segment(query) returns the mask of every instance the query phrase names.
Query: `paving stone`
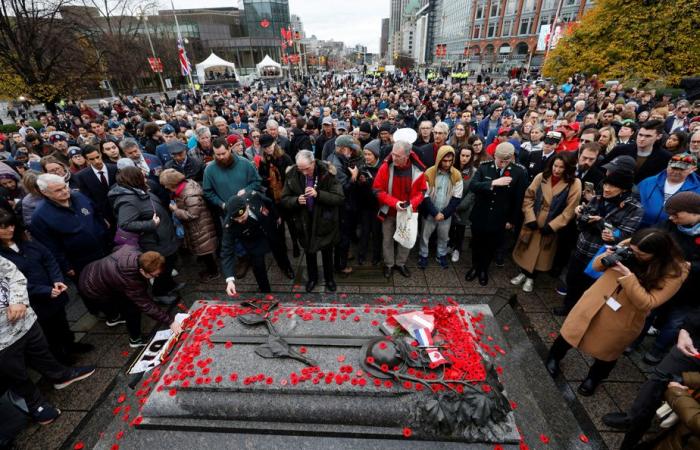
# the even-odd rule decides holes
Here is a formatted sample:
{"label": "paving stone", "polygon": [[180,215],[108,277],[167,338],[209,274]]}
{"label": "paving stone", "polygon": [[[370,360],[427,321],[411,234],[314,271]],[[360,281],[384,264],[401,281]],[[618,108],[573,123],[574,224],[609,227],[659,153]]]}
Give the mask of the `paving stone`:
{"label": "paving stone", "polygon": [[14,449],[19,450],[56,449],[61,447],[65,440],[88,414],[86,411],[68,411],[59,407],[62,411],[61,416],[54,422],[47,426],[43,426],[36,424],[32,424],[17,437],[15,444]]}
{"label": "paving stone", "polygon": [[63,411],[89,411],[96,403],[102,395],[112,383],[116,375],[120,369],[114,368],[97,368],[94,374],[88,378],[75,383],[61,390],[55,390],[45,379],[38,384],[49,401]]}
{"label": "paving stone", "polygon": [[607,381],[602,384],[602,387],[606,390],[620,410],[624,411],[628,411],[631,405],[638,393],[642,383],[628,382],[621,382]]}
{"label": "paving stone", "polygon": [[613,431],[602,422],[602,416],[610,412],[613,412],[618,410],[614,402],[605,389],[603,389],[599,386],[596,390],[593,396],[587,397],[581,395],[576,391],[580,383],[576,382],[569,382],[569,386],[575,394],[577,398],[598,430],[609,431]]}
{"label": "paving stone", "polygon": [[122,333],[117,335],[112,334],[90,333],[80,342],[94,345],[95,350],[82,355],[78,355],[76,359],[76,365],[95,365],[99,367],[105,367],[118,368],[122,367],[129,357],[124,356],[123,352],[127,351],[129,355],[132,353],[128,343],[129,339],[124,324],[117,327],[121,329]]}
{"label": "paving stone", "polygon": [[612,450],[615,449],[619,449],[623,439],[624,439],[624,432],[611,432],[607,431],[600,433],[604,441],[608,448]]}

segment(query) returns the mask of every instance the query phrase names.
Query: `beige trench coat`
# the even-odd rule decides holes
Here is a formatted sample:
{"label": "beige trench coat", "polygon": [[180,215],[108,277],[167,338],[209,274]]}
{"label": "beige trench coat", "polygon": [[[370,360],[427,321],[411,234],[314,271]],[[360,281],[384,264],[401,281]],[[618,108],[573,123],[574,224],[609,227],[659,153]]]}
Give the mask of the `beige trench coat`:
{"label": "beige trench coat", "polygon": [[[648,291],[642,287],[634,274],[623,276],[611,268],[606,270],[603,274],[582,296],[566,318],[560,332],[562,336],[568,343],[589,355],[604,361],[613,361],[619,358],[627,347],[635,340],[642,331],[646,318],[652,309],[656,308],[670,299],[680,288],[689,273],[688,265],[684,263],[682,276],[667,276],[660,288]],[[611,295],[621,306],[616,312],[605,303]],[[603,271],[604,267],[600,261],[605,255],[601,254],[595,260],[592,267],[598,271]]]}
{"label": "beige trench coat", "polygon": [[[581,182],[576,178],[570,186],[564,210],[558,215],[552,218],[549,224],[556,234],[542,236],[539,229],[545,226],[553,198],[565,190],[567,186],[562,180],[553,187],[549,181],[542,182],[542,176],[541,172],[533,180],[526,191],[523,203],[524,223],[536,221],[538,226],[538,230],[532,230],[523,226],[512,255],[517,265],[528,272],[541,271],[549,271],[552,267],[552,263],[556,253],[557,243],[557,237],[556,232],[567,225],[574,218],[574,210],[580,201],[581,191]],[[542,191],[542,203],[539,213],[535,216],[534,206],[537,192],[540,187]]]}

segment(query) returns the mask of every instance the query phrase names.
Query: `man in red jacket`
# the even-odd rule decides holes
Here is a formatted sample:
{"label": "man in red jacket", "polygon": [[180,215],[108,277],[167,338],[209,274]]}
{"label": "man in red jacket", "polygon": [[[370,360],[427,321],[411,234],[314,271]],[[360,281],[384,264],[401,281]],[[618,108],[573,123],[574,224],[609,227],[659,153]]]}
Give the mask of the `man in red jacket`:
{"label": "man in red jacket", "polygon": [[378,200],[380,207],[380,217],[383,221],[382,227],[383,237],[383,250],[385,266],[383,271],[385,278],[390,278],[394,267],[403,277],[410,277],[410,272],[405,265],[410,249],[399,245],[395,252],[395,243],[393,237],[396,227],[396,210],[405,210],[410,205],[415,212],[423,200],[427,188],[427,184],[424,176],[424,167],[417,155],[411,151],[411,144],[404,141],[398,141],[393,144],[392,152],[382,164],[378,171],[373,184],[373,190]]}

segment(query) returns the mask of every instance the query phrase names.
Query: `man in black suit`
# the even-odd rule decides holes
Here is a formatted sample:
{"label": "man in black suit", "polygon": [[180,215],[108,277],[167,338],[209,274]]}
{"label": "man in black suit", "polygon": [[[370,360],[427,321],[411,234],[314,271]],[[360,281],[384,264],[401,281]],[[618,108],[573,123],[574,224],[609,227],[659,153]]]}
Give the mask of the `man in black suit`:
{"label": "man in black suit", "polygon": [[81,170],[74,175],[76,181],[80,191],[92,201],[96,210],[110,223],[109,230],[113,236],[116,229],[114,214],[110,203],[107,196],[110,188],[115,184],[116,180],[117,166],[110,164],[105,164],[102,159],[102,154],[98,148],[87,144],[82,151],[82,153],[89,166]]}
{"label": "man in black suit", "polygon": [[497,146],[494,155],[495,159],[481,164],[472,179],[469,189],[475,193],[475,202],[470,216],[472,233],[472,266],[465,276],[466,281],[471,281],[478,277],[480,285],[484,286],[488,284],[488,269],[495,252],[502,244],[505,231],[512,229],[520,222],[521,208],[524,194],[528,184],[526,171],[518,164],[514,162],[514,146],[506,141]]}
{"label": "man in black suit", "polygon": [[555,131],[549,131],[546,135],[543,144],[543,149],[531,152],[521,150],[519,161],[522,166],[527,170],[528,176],[528,182],[531,183],[535,176],[543,171],[549,161],[556,153],[555,151],[562,138],[562,133]]}

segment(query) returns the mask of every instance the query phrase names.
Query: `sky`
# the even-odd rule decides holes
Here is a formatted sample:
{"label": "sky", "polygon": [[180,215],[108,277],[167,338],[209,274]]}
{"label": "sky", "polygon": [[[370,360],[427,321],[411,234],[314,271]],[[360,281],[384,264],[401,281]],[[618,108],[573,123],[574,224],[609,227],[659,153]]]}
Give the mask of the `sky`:
{"label": "sky", "polygon": [[[318,39],[342,41],[347,45],[352,46],[359,44],[368,46],[368,52],[379,53],[379,42],[381,31],[381,19],[389,17],[390,9],[390,0],[289,0],[290,13],[300,16],[307,36],[315,35]],[[238,6],[238,0],[200,0],[195,4],[190,0],[174,0],[175,8],[180,9],[198,7],[217,7]],[[161,7],[166,8],[170,7],[170,2],[166,0],[161,0]]]}

